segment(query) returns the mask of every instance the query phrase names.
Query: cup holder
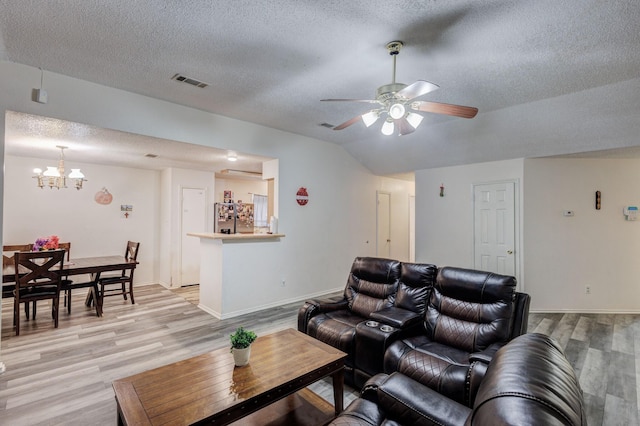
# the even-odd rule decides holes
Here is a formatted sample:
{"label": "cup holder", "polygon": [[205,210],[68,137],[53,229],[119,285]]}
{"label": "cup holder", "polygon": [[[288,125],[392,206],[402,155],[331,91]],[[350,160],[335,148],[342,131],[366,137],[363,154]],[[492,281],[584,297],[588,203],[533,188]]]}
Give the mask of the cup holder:
{"label": "cup holder", "polygon": [[382,325],[380,328],[381,331],[386,332],[390,332],[394,330],[394,328],[388,325]]}
{"label": "cup holder", "polygon": [[371,327],[378,327],[379,323],[376,321],[372,321],[370,320],[365,322],[366,326]]}

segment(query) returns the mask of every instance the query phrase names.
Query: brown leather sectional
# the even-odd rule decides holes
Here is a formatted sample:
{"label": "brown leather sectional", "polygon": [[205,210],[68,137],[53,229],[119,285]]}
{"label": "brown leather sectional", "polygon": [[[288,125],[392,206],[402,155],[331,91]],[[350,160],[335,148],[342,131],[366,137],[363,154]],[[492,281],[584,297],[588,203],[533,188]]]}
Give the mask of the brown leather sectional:
{"label": "brown leather sectional", "polygon": [[352,402],[330,425],[335,426],[378,425],[403,425],[412,426],[435,425],[441,426],[550,425],[570,425],[575,426],[587,424],[583,395],[574,371],[557,342],[544,334],[530,333],[517,337],[498,350],[490,363],[471,407],[461,404],[398,372],[388,375],[382,373],[373,377],[364,386],[360,397]]}
{"label": "brown leather sectional", "polygon": [[516,292],[516,278],[487,272],[451,267],[439,268],[434,264],[405,263],[394,260],[359,256],[353,263],[342,299],[338,301],[320,300],[309,300],[300,309],[298,315],[298,329],[347,353],[345,365],[345,382],[359,389],[373,376],[379,373],[399,372],[464,405],[471,406],[487,367],[497,350],[515,337],[525,333],[530,299],[527,294]]}

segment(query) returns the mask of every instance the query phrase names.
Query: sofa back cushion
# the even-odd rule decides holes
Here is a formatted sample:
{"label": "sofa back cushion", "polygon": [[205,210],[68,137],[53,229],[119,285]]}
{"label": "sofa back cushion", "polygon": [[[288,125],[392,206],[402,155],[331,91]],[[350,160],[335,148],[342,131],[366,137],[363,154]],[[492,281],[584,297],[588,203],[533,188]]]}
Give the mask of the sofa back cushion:
{"label": "sofa back cushion", "polygon": [[419,313],[421,316],[425,313],[429,295],[435,282],[437,274],[437,267],[431,264],[411,263],[402,263],[401,268],[400,280],[394,304],[396,307]]}
{"label": "sofa back cushion", "polygon": [[397,291],[400,274],[400,262],[388,259],[368,257],[359,257],[354,260],[345,290],[345,297],[348,302],[349,309],[360,316],[367,318],[373,312],[393,305],[395,295]]}
{"label": "sofa back cushion", "polygon": [[481,271],[450,267],[443,267],[438,273],[425,318],[425,326],[427,334],[434,341],[470,352],[481,351],[493,343],[509,341],[513,319],[516,282],[515,277]]}
{"label": "sofa back cushion", "polygon": [[545,335],[534,333],[529,333],[515,338],[497,352],[489,366],[476,396],[471,417],[467,419],[467,424],[482,425],[511,424],[562,425],[586,425],[583,396],[575,372],[555,340]]}

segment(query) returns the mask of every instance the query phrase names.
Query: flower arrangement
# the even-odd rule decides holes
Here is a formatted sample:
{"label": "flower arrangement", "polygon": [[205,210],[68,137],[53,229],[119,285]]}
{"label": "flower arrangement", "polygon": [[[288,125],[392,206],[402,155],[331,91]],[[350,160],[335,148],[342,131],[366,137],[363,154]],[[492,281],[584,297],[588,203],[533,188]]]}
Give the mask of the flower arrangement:
{"label": "flower arrangement", "polygon": [[34,244],[32,249],[33,251],[54,250],[59,248],[59,237],[55,235],[52,235],[48,237],[41,237],[37,238]]}

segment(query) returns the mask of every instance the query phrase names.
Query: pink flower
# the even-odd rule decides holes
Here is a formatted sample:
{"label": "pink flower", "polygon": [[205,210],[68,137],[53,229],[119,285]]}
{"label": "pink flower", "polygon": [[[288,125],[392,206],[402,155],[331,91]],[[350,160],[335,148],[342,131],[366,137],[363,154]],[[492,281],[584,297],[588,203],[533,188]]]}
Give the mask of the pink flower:
{"label": "pink flower", "polygon": [[47,237],[41,237],[36,240],[33,246],[33,251],[54,250],[59,248],[59,237],[55,235]]}

